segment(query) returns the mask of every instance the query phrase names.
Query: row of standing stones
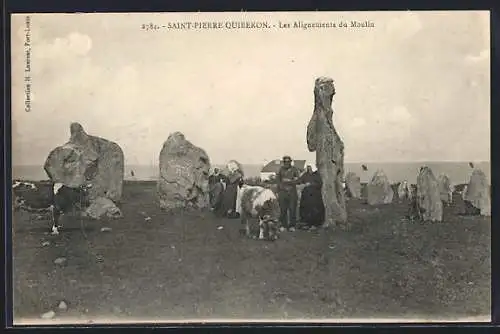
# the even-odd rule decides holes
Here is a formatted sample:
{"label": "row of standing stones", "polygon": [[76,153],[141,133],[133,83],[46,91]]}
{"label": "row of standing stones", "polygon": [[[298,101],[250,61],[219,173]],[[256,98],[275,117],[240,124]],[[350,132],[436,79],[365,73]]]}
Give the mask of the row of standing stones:
{"label": "row of standing stones", "polygon": [[[97,219],[106,214],[109,217],[120,217],[121,213],[115,204],[121,200],[124,174],[124,154],[119,145],[108,140],[87,134],[79,123],[72,123],[70,127],[71,137],[67,143],[54,149],[49,155],[44,166],[45,171],[53,182],[60,182],[70,186],[76,186],[86,183],[91,183],[90,198],[90,206],[86,211],[87,215]],[[348,227],[345,193],[343,189],[344,171],[344,144],[333,124],[333,115],[332,102],[335,91],[333,80],[327,77],[320,77],[315,80],[314,93],[314,110],[307,126],[306,142],[309,152],[316,152],[316,162],[323,184],[321,191],[325,207],[325,226]],[[159,161],[159,176],[157,184],[157,192],[159,207],[164,210],[187,209],[204,209],[209,207],[209,187],[208,180],[210,168],[210,160],[205,150],[193,144],[180,132],[173,132],[165,141],[160,152]],[[416,201],[423,214],[422,219],[432,221],[442,221],[443,212],[442,199],[449,184],[447,177],[437,179],[429,167],[422,167],[417,178]],[[490,215],[490,189],[485,174],[479,170],[473,170],[464,199],[479,210],[482,215]],[[381,171],[376,171],[367,188],[367,202],[371,205],[387,204],[393,201],[394,193],[386,175]],[[359,177],[352,172],[344,176],[352,197],[361,197],[361,186]]]}
{"label": "row of standing stones", "polygon": [[[349,228],[349,222],[347,216],[345,193],[343,189],[344,171],[344,144],[333,123],[333,113],[332,103],[335,90],[333,79],[328,77],[320,77],[315,80],[314,95],[314,110],[308,125],[306,139],[308,150],[316,153],[316,164],[323,183],[321,190],[325,208],[325,227],[335,226],[344,229]],[[437,179],[429,167],[424,166],[419,170],[414,198],[417,210],[422,220],[439,222],[443,221],[443,197],[447,197],[451,187],[449,178],[443,175]],[[472,174],[463,199],[479,210],[481,215],[490,216],[491,212],[490,196],[491,192],[486,175],[481,170],[475,169]],[[367,187],[367,203],[371,205],[390,204],[393,200],[394,192],[386,175],[379,169],[374,175]],[[352,197],[361,197],[361,186],[359,178],[353,173],[348,173],[344,179]]]}

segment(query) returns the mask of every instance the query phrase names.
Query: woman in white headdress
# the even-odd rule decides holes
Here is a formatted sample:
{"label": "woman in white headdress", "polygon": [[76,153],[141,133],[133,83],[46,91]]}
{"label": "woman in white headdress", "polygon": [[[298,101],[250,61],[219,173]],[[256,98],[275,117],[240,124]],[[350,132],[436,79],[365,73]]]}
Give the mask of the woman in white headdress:
{"label": "woman in white headdress", "polygon": [[226,166],[226,188],[223,195],[222,202],[222,214],[230,218],[237,218],[238,216],[236,208],[237,197],[239,185],[243,182],[244,175],[243,170],[241,164],[234,160],[230,160]]}
{"label": "woman in white headdress", "polygon": [[305,228],[310,229],[314,229],[323,223],[325,218],[325,211],[321,191],[322,183],[318,168],[313,169],[312,166],[308,166],[305,173],[301,176],[300,182],[306,185],[302,192],[300,199],[299,212],[301,223],[305,224]]}

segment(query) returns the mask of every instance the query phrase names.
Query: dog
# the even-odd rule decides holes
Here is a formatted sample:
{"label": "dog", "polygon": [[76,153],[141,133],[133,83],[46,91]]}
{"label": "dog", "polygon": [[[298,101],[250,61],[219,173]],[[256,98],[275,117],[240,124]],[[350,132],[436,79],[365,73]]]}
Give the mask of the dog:
{"label": "dog", "polygon": [[36,185],[30,182],[15,181],[12,186],[14,198],[14,210],[22,210],[33,213],[50,213],[51,217],[50,222],[50,228],[53,235],[58,235],[60,226],[59,222],[60,216],[67,213],[77,205],[82,209],[88,204],[88,191],[92,186],[92,184],[84,184],[78,187],[70,187],[61,183],[45,182]]}

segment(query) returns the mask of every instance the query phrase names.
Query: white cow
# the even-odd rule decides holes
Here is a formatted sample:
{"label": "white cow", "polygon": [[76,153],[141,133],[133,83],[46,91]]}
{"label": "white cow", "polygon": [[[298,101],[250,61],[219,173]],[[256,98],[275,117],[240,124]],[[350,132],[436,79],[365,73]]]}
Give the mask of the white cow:
{"label": "white cow", "polygon": [[[278,238],[279,226],[279,220],[280,210],[278,200],[276,195],[272,190],[259,186],[242,185],[239,189],[239,196],[237,196],[237,210],[239,210],[242,224],[245,224],[245,232],[247,237],[256,239],[273,241]],[[257,219],[256,223],[253,219]]]}

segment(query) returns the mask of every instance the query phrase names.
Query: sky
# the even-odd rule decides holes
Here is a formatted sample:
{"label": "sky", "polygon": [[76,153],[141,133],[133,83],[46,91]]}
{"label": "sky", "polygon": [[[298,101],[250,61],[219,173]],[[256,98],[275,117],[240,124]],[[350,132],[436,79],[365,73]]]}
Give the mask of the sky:
{"label": "sky", "polygon": [[[52,149],[68,141],[70,122],[80,122],[87,132],[116,142],[122,147],[127,164],[157,164],[160,149],[171,132],[180,131],[194,144],[206,150],[212,162],[216,164],[235,159],[243,163],[264,163],[287,154],[296,159],[314,159],[314,153],[307,152],[306,129],[314,107],[313,89],[315,77],[326,76],[335,79],[336,93],[333,104],[335,125],[345,144],[345,162],[435,161],[490,161],[490,67],[489,12],[451,11],[445,12],[196,13],[122,14],[32,14],[30,22],[31,112],[24,109],[25,15],[13,16],[12,21],[12,107],[13,165],[42,165]],[[371,21],[375,26],[370,28],[169,30],[145,31],[140,28],[143,23],[163,24],[186,20],[197,21],[266,21],[276,24],[301,20],[307,22]]]}

